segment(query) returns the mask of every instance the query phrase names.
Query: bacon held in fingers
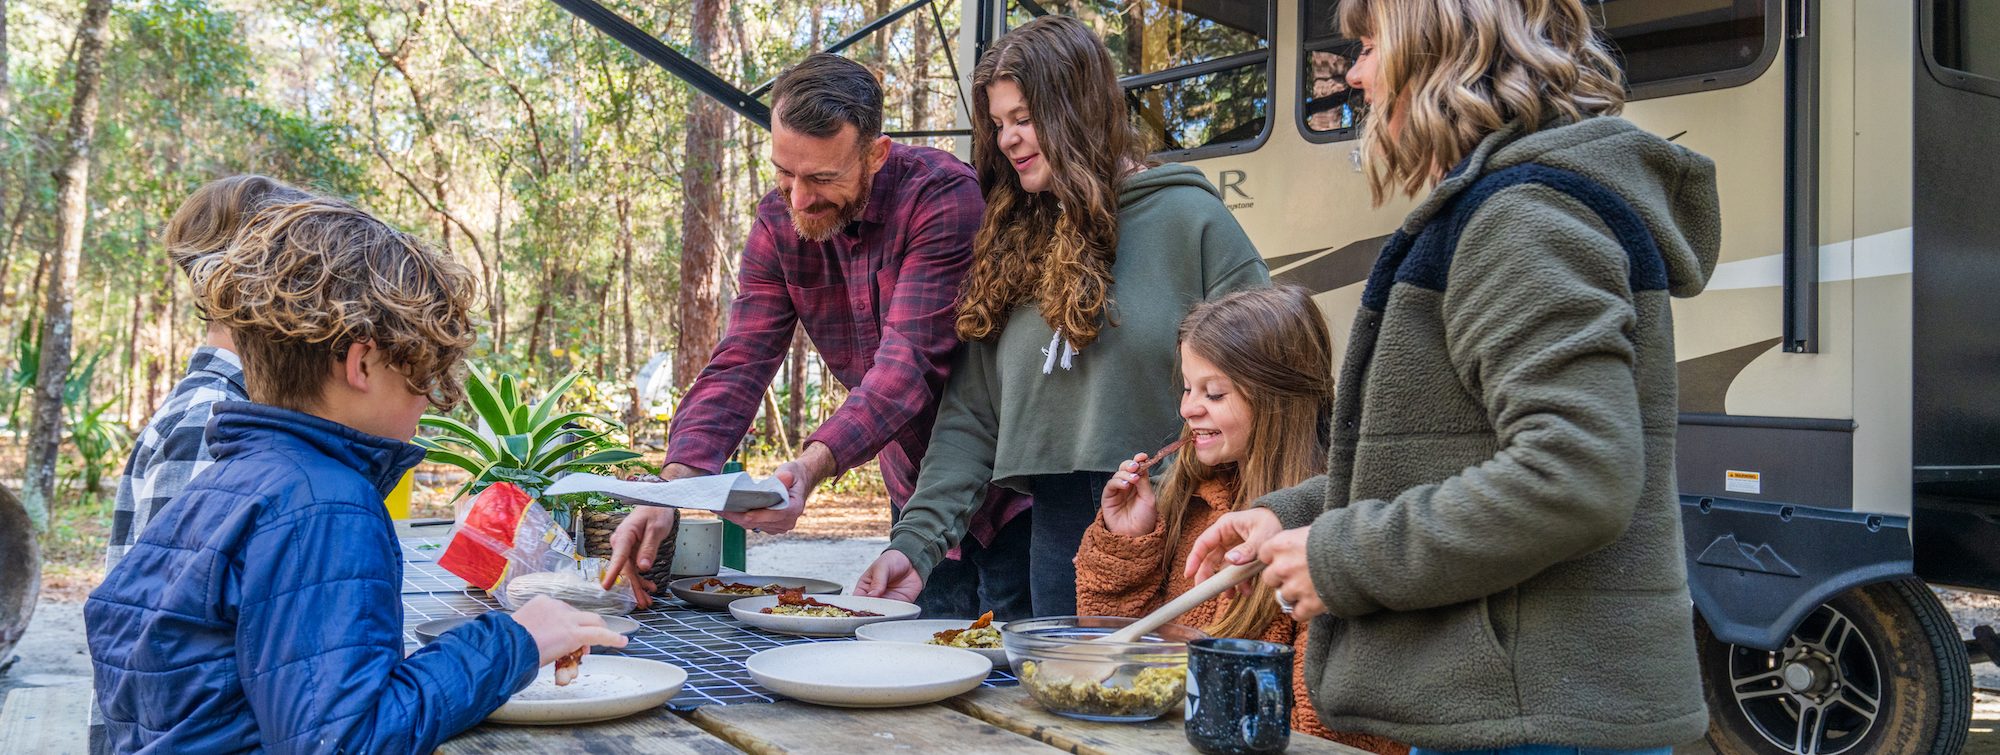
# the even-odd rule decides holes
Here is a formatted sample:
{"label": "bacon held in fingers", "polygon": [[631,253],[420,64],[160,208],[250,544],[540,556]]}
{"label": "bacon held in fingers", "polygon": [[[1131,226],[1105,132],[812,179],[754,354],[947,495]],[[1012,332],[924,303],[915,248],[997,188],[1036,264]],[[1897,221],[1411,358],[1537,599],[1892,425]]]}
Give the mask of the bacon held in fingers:
{"label": "bacon held in fingers", "polygon": [[555,686],[564,686],[575,680],[580,673],[580,663],[588,647],[580,647],[571,653],[559,659],[555,662],[553,674]]}

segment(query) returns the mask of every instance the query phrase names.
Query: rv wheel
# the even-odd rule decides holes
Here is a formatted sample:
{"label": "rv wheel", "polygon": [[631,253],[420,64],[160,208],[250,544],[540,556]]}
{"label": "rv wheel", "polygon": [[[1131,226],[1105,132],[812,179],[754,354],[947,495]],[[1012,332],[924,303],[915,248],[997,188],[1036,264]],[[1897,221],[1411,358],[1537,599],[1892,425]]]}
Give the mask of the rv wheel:
{"label": "rv wheel", "polygon": [[1793,631],[1781,651],[1772,652],[1721,642],[1698,617],[1695,630],[1711,721],[1707,742],[1722,755],[1750,755],[1754,753],[1947,755],[1963,749],[1970,723],[1972,689],[1968,657],[1950,616],[1922,580],[1909,578],[1863,586],[1843,593],[1817,608]]}

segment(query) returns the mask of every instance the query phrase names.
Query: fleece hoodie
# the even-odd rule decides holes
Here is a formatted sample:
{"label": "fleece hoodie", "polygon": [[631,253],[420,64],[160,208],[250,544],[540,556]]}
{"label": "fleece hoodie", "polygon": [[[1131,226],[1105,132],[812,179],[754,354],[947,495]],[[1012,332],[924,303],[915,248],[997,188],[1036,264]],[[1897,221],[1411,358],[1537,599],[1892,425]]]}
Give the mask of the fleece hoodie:
{"label": "fleece hoodie", "polygon": [[1261,499],[1289,527],[1311,526],[1307,549],[1312,580],[1329,613],[1311,624],[1305,672],[1313,703],[1327,727],[1378,734],[1430,749],[1456,750],[1538,743],[1599,748],[1640,748],[1680,744],[1702,736],[1707,723],[1694,648],[1674,472],[1676,377],[1669,297],[1698,294],[1715,267],[1721,224],[1712,162],[1615,117],[1599,117],[1523,135],[1517,126],[1491,135],[1418,206],[1386,244],[1366,288],[1339,378],[1327,476]]}
{"label": "fleece hoodie", "polygon": [[1175,438],[1179,430],[1176,337],[1179,322],[1194,303],[1270,282],[1267,267],[1212,185],[1197,168],[1175,164],[1152,168],[1130,176],[1120,188],[1117,245],[1107,325],[1094,342],[1068,358],[1034,302],[1017,305],[997,336],[964,345],[956,356],[915,492],[891,532],[890,548],[903,552],[924,578],[947,550],[957,545],[989,482],[1031,493],[1030,476],[1080,471],[1111,472],[1137,452],[1151,452]]}

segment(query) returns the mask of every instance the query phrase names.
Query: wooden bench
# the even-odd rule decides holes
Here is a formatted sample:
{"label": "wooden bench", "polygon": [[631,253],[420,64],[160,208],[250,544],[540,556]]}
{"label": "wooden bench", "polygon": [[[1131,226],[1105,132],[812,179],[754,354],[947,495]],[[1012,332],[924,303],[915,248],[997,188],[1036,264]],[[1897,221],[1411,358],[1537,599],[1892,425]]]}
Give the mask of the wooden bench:
{"label": "wooden bench", "polygon": [[81,755],[88,752],[88,711],[91,704],[91,688],[89,684],[67,684],[57,686],[16,688],[6,693],[4,706],[0,706],[0,755]]}

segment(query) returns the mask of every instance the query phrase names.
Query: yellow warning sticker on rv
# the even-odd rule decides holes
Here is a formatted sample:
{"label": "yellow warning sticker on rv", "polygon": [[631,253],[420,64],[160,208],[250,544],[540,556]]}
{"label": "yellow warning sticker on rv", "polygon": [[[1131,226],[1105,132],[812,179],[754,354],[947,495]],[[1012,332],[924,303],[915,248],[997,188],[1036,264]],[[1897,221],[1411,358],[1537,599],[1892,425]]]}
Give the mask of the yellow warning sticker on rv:
{"label": "yellow warning sticker on rv", "polygon": [[1754,494],[1761,494],[1761,473],[1752,471],[1726,470],[1725,489],[1730,492]]}

